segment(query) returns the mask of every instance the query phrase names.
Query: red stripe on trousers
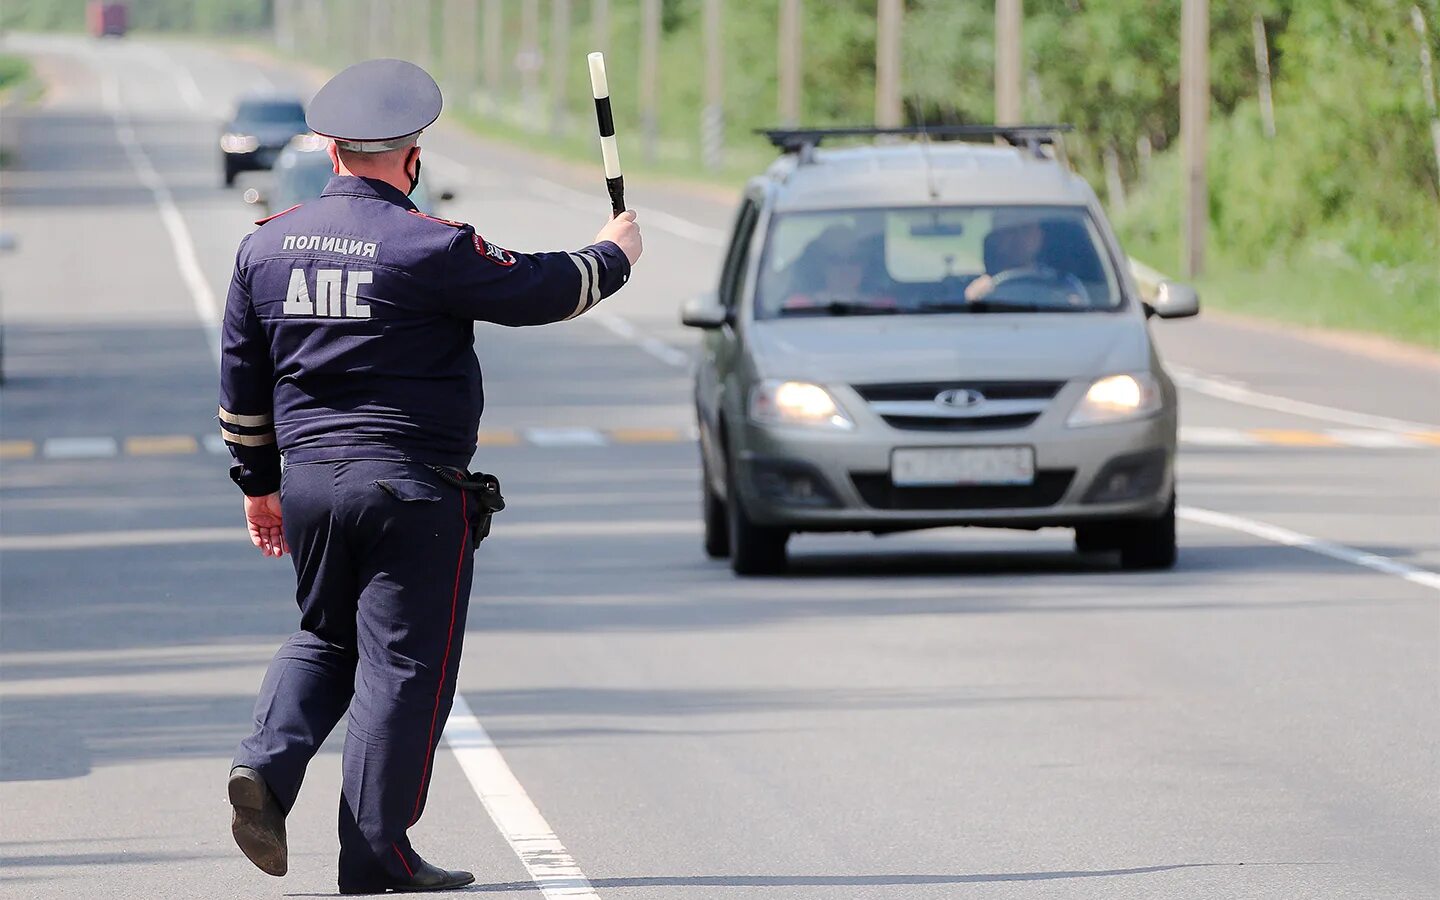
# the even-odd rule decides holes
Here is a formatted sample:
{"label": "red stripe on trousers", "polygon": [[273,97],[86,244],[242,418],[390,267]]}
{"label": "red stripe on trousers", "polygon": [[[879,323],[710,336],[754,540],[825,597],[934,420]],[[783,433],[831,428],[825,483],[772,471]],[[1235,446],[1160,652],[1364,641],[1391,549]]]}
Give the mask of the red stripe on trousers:
{"label": "red stripe on trousers", "polygon": [[442,661],[441,677],[438,683],[427,742],[427,749],[419,787],[410,824],[413,825],[418,819],[432,755],[434,732],[443,687],[447,672],[458,600],[458,591],[466,550],[469,544],[469,531],[467,502],[465,492],[461,491],[463,531],[456,571],[454,587],[452,591],[452,605],[445,652]]}
{"label": "red stripe on trousers", "polygon": [[404,855],[398,847],[398,845],[392,842],[392,847],[401,861],[407,873],[407,875],[413,878],[414,874]]}

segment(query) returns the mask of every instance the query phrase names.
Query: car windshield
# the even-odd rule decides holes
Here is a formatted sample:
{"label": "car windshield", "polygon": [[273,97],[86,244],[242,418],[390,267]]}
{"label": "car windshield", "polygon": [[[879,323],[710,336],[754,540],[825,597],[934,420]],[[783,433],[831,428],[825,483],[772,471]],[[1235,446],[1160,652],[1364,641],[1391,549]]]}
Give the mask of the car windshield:
{"label": "car windshield", "polygon": [[291,101],[246,101],[239,105],[235,118],[237,122],[256,124],[295,124],[303,127],[305,118],[303,104]]}
{"label": "car windshield", "polygon": [[1112,262],[1087,211],[1083,207],[973,206],[816,211],[777,214],[770,225],[755,300],[756,317],[1018,312],[1082,312],[1118,309],[1121,296]]}
{"label": "car windshield", "polygon": [[[272,207],[277,210],[283,209],[312,200],[320,196],[334,172],[328,154],[320,151],[296,151],[292,150],[283,155],[276,165],[276,179]],[[421,211],[432,212],[430,199],[423,174],[415,191],[410,195],[412,200]]]}

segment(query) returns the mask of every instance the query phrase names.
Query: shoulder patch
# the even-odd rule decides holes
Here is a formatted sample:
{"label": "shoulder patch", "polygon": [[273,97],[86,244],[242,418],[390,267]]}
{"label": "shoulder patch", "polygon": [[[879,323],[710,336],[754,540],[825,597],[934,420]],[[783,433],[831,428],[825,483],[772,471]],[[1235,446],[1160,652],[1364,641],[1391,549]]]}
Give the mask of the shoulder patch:
{"label": "shoulder patch", "polygon": [[254,221],[254,225],[263,225],[271,221],[297,209],[304,204],[297,204],[289,208],[260,219]]}
{"label": "shoulder patch", "polygon": [[504,267],[514,266],[517,261],[516,257],[509,251],[484,239],[479,233],[473,233],[472,238],[476,252],[493,262]]}
{"label": "shoulder patch", "polygon": [[465,228],[467,223],[446,219],[424,213],[418,210],[409,210],[410,213],[419,217],[434,221],[456,228]]}

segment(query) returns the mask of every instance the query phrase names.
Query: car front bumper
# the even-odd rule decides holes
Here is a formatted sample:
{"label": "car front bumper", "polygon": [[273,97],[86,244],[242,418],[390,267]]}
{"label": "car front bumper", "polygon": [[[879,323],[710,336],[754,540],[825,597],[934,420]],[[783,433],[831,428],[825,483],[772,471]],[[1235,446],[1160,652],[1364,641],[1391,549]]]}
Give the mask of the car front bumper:
{"label": "car front bumper", "polygon": [[[750,517],[758,523],[806,531],[895,531],[955,525],[1031,528],[1073,525],[1120,518],[1158,516],[1165,510],[1173,490],[1177,424],[1172,410],[1142,420],[1072,429],[1058,423],[1043,428],[1043,420],[1023,429],[972,432],[906,431],[881,427],[852,432],[820,432],[810,429],[745,423],[738,443],[736,485]],[[896,487],[890,480],[891,453],[895,448],[1019,446],[1034,447],[1036,476],[1032,485],[985,485],[942,487]]]}

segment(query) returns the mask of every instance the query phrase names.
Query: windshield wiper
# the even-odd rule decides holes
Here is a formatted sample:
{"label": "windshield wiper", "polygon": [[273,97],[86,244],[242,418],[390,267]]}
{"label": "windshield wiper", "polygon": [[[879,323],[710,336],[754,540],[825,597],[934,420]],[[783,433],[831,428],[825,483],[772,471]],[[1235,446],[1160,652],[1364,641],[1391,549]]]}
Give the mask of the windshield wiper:
{"label": "windshield wiper", "polygon": [[1088,310],[1089,306],[1060,306],[1024,300],[988,297],[972,301],[956,300],[926,303],[919,307],[918,312],[972,312],[977,313],[1022,311],[1029,312],[1082,312]]}
{"label": "windshield wiper", "polygon": [[900,311],[896,307],[892,306],[841,300],[835,300],[807,306],[785,308],[780,311],[781,316],[820,315],[844,316],[849,315],[879,315],[894,314]]}

